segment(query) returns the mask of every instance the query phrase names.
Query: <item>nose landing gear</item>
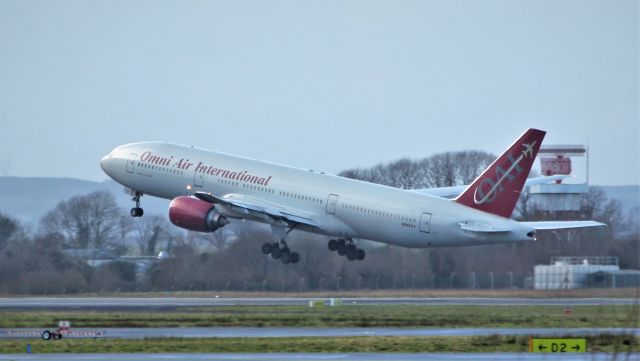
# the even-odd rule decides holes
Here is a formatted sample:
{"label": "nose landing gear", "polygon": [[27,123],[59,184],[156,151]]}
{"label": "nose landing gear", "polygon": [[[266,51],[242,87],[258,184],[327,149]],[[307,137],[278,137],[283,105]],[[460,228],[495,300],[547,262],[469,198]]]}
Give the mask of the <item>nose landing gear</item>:
{"label": "nose landing gear", "polygon": [[138,191],[132,192],[133,194],[132,201],[135,203],[135,207],[131,208],[130,213],[132,217],[142,217],[144,213],[143,209],[140,206],[140,199],[143,195],[143,193]]}

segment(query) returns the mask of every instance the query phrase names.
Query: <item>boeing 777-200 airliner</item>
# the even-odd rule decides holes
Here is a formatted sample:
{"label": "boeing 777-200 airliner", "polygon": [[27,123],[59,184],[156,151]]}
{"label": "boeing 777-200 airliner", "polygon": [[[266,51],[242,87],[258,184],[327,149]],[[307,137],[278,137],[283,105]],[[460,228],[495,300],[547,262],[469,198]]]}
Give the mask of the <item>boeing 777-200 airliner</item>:
{"label": "boeing 777-200 airliner", "polygon": [[329,236],[328,247],[351,260],[363,260],[366,253],[355,245],[353,239],[364,239],[406,247],[464,246],[535,240],[535,230],[600,226],[604,224],[591,221],[519,222],[510,219],[545,134],[541,130],[529,129],[474,181],[454,199],[441,198],[444,189],[406,190],[349,179],[310,170],[301,169],[165,142],[142,142],[119,146],[102,159],[101,168],[113,179],[131,190],[135,207],[131,209],[131,216],[138,217],[144,214],[139,202],[143,194],[170,199],[169,218],[177,226],[199,232],[213,232],[229,223],[232,218],[262,222],[270,225],[277,242],[262,245],[262,251],[285,264],[298,262],[299,254],[290,250],[286,242],[287,235],[295,229]]}

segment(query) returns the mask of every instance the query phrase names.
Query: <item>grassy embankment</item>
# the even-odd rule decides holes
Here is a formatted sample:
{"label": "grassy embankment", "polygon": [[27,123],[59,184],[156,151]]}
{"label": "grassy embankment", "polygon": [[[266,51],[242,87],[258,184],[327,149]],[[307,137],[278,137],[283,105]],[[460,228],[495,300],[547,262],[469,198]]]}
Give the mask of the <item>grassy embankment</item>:
{"label": "grassy embankment", "polygon": [[[233,338],[227,339],[217,338],[195,339],[157,338],[137,340],[102,339],[64,339],[60,341],[25,340],[0,340],[0,353],[24,353],[27,343],[31,344],[33,353],[213,353],[259,353],[282,352],[346,353],[355,352],[391,352],[395,353],[436,352],[528,352],[528,337],[498,336],[482,336],[480,337],[351,337],[347,338],[335,337],[301,338]],[[589,352],[614,352],[618,353],[637,352],[640,338],[629,336],[602,336],[587,337],[587,347]]]}
{"label": "grassy embankment", "polygon": [[141,311],[0,311],[0,328],[34,327],[43,328],[53,328],[59,320],[70,320],[73,327],[99,328],[104,327],[422,327],[445,328],[500,327],[555,327],[566,328],[589,327],[639,327],[639,306],[608,305],[592,306],[573,306],[571,314],[565,314],[563,306],[499,306],[455,305],[346,305],[337,307],[275,306],[222,306],[198,308],[183,308],[175,310]]}

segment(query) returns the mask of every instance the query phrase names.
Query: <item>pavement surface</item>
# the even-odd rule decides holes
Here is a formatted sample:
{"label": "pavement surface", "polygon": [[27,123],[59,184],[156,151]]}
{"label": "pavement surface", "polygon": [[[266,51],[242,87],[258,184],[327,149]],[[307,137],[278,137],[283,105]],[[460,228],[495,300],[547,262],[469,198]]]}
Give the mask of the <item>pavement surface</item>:
{"label": "pavement surface", "polygon": [[[604,334],[633,334],[640,337],[640,328],[479,328],[347,328],[293,328],[271,327],[267,328],[253,327],[223,327],[199,328],[105,328],[99,329],[77,328],[71,330],[76,333],[63,337],[68,338],[75,338],[90,337],[91,331],[99,331],[104,333],[98,337],[126,339],[157,338],[169,337],[182,338],[217,338],[250,337],[345,337],[368,336],[474,336],[499,335],[532,336],[582,336]],[[39,338],[44,329],[30,328],[16,328],[12,329],[0,329],[0,338]]]}
{"label": "pavement surface", "polygon": [[[112,297],[101,298],[95,297],[81,298],[75,297],[63,298],[49,298],[29,297],[27,298],[0,298],[0,309],[37,309],[41,310],[56,309],[95,309],[99,310],[112,309],[171,309],[189,307],[203,307],[245,305],[249,306],[286,305],[308,305],[310,300],[328,300],[328,298],[181,298],[177,297],[153,298],[135,298]],[[638,299],[630,298],[547,298],[543,299],[521,298],[341,298],[344,305],[400,305],[404,304],[415,305],[556,305],[568,306],[589,305],[627,305],[638,304]]]}
{"label": "pavement surface", "polygon": [[353,361],[372,360],[406,361],[431,360],[458,361],[463,360],[485,360],[508,361],[516,360],[533,361],[544,361],[551,360],[574,361],[636,360],[640,359],[640,353],[625,354],[599,353],[559,353],[555,354],[523,353],[419,353],[412,354],[392,353],[359,353],[347,354],[325,353],[280,353],[258,354],[251,353],[247,354],[210,354],[188,353],[186,354],[29,354],[12,354],[0,355],[0,361],[40,361],[44,360],[53,361],[74,361],[78,360],[97,361],[115,360],[128,361],[173,360],[192,360],[196,361],[207,360],[233,360],[242,361],[246,360],[269,361],[279,360],[300,361],[322,361],[345,360]]}

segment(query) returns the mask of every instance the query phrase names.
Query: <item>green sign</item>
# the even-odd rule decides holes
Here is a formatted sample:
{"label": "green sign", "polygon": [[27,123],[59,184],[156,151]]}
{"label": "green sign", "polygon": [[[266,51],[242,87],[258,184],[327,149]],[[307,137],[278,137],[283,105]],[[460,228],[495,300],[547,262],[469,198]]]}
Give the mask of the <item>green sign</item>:
{"label": "green sign", "polygon": [[529,345],[529,352],[547,352],[556,353],[579,352],[586,352],[586,339],[541,339],[531,338]]}

